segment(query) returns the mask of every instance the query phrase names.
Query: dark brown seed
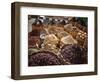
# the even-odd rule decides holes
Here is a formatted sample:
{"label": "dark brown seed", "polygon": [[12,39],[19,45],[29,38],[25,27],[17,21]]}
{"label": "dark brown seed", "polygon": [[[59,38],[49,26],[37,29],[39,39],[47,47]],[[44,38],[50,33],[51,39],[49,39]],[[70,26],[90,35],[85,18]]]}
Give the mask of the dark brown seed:
{"label": "dark brown seed", "polygon": [[28,64],[30,66],[41,66],[54,65],[62,65],[61,60],[57,57],[58,56],[53,53],[48,51],[42,51],[40,52],[34,53],[31,55],[29,55]]}
{"label": "dark brown seed", "polygon": [[84,49],[78,45],[76,44],[68,44],[70,45],[66,45],[62,47],[61,52],[62,56],[67,60],[70,60],[71,64],[83,64],[87,63],[87,56]]}

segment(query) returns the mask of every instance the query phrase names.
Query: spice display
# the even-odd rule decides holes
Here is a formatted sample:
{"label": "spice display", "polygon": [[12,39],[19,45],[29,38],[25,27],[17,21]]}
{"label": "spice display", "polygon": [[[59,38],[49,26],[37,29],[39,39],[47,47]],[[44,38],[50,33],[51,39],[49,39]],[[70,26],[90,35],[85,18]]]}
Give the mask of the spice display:
{"label": "spice display", "polygon": [[[88,21],[86,17],[75,17],[57,16],[45,16],[33,15],[29,15],[30,19],[29,17],[28,30],[29,30],[28,35],[28,66],[39,66],[56,65],[63,65],[80,64],[87,64],[88,58],[88,54],[87,56],[88,50],[88,32],[87,34],[88,30],[87,27]],[[31,19],[31,24],[30,22]]]}

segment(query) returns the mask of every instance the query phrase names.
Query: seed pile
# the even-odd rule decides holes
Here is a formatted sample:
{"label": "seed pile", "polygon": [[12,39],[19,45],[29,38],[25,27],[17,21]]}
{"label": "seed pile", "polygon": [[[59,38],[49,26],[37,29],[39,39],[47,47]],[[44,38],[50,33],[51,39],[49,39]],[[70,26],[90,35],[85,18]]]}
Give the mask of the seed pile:
{"label": "seed pile", "polygon": [[63,46],[61,50],[61,54],[65,60],[70,62],[72,64],[82,64],[87,62],[88,61],[84,62],[85,59],[86,61],[86,57],[87,58],[85,54],[86,54],[83,48],[78,45],[74,44],[75,45],[70,44],[68,45]]}
{"label": "seed pile", "polygon": [[29,56],[29,63],[28,61],[29,66],[40,66],[53,65],[61,65],[62,63],[62,61],[57,57],[58,56],[53,53],[48,51],[43,51],[41,52],[33,53],[33,54]]}

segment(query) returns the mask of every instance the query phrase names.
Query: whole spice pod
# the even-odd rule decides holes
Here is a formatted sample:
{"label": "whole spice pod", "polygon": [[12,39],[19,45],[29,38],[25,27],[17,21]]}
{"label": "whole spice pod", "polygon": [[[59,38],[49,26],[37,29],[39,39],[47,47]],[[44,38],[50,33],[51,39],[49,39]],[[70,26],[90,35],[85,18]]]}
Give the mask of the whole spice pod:
{"label": "whole spice pod", "polygon": [[64,45],[61,49],[61,54],[63,58],[67,61],[70,61],[71,64],[86,64],[87,62],[87,54],[86,54],[84,49],[80,46],[76,44],[67,44],[69,45]]}

